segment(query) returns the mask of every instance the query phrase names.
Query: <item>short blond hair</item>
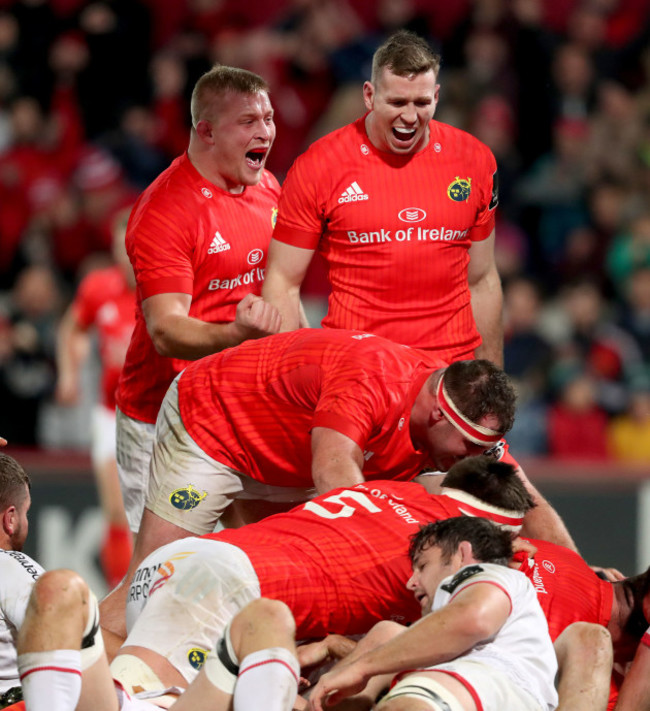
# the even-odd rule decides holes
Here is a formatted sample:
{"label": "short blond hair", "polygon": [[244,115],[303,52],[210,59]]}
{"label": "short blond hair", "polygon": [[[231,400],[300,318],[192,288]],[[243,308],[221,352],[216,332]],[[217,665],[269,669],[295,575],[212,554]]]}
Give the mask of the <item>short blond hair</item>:
{"label": "short blond hair", "polygon": [[[269,92],[269,85],[261,76],[244,69],[221,65],[216,65],[200,77],[193,90],[191,100],[191,110],[192,124],[195,129],[199,121],[206,118],[205,112],[214,105],[214,99],[220,97],[229,92],[240,94],[256,94],[263,91]],[[216,117],[212,116],[211,121]]]}
{"label": "short blond hair", "polygon": [[376,86],[383,69],[388,69],[394,74],[401,77],[421,74],[431,70],[437,75],[440,68],[441,56],[435,53],[424,39],[412,32],[405,30],[399,30],[389,37],[376,51],[373,57],[371,82]]}

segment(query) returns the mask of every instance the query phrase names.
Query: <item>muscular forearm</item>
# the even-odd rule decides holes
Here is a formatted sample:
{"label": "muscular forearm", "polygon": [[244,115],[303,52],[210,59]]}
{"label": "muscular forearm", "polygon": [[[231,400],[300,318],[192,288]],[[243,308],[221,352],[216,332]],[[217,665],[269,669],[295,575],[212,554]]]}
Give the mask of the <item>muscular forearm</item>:
{"label": "muscular forearm", "polygon": [[[268,272],[262,290],[262,296],[264,300],[274,305],[280,313],[282,320],[281,331],[290,331],[295,330],[303,325],[302,320],[303,313],[300,301],[300,287],[288,285],[281,275],[274,272]],[[306,316],[304,320],[306,323]]]}
{"label": "muscular forearm", "polygon": [[523,536],[545,540],[561,545],[576,551],[577,547],[560,516],[545,498],[533,487],[531,492],[537,506],[526,514],[521,532]]}
{"label": "muscular forearm", "polygon": [[357,662],[367,678],[384,673],[396,673],[404,670],[432,666],[455,658],[468,651],[484,638],[485,633],[474,625],[475,616],[470,608],[461,603],[450,605],[421,619],[398,636],[360,658]]}
{"label": "muscular forearm", "polygon": [[482,338],[482,342],[475,352],[476,357],[488,359],[503,368],[503,347],[502,296],[501,284],[497,271],[493,270],[475,284],[470,286],[472,310],[477,328]]}
{"label": "muscular forearm", "polygon": [[227,348],[237,345],[250,336],[233,322],[229,323],[208,323],[192,317],[175,314],[171,314],[150,334],[158,353],[163,356],[187,360],[195,360]]}

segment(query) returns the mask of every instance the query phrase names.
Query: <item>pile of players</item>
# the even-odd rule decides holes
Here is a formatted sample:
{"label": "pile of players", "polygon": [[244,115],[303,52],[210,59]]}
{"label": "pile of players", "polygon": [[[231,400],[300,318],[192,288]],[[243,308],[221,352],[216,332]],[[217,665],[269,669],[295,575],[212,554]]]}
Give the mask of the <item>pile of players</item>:
{"label": "pile of players", "polygon": [[[27,531],[30,480],[17,462],[2,453],[3,574],[5,626],[5,688],[21,685],[27,710],[163,708],[279,711],[304,708],[461,711],[644,708],[645,658],[650,612],[650,572],[609,583],[583,562],[560,519],[511,458],[503,438],[513,423],[516,395],[501,366],[501,289],[494,261],[494,215],[498,200],[496,164],[488,149],[466,133],[432,120],[438,98],[439,59],[419,37],[398,31],[376,51],[371,78],[363,87],[366,116],[317,142],[296,161],[281,190],[263,165],[274,138],[273,110],[264,79],[244,70],[215,66],[193,89],[190,147],[142,194],[129,219],[125,241],[137,283],[136,323],[117,391],[117,460],[127,516],[136,540],[126,579],[99,605],[83,580],[70,571],[43,571],[19,551]],[[326,257],[333,292],[323,329],[308,329],[300,305],[300,285],[316,248]],[[630,664],[639,649],[618,700],[619,673]],[[311,688],[306,678],[311,669],[321,679]],[[232,528],[212,533],[224,518]],[[324,675],[322,665],[341,660]]]}

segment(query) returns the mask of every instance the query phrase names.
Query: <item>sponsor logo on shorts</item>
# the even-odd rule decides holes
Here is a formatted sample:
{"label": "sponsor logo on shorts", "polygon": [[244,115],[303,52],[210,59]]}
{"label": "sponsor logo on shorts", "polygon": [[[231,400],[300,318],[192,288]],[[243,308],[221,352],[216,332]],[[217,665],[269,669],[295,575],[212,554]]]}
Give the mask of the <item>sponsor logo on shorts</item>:
{"label": "sponsor logo on shorts", "polygon": [[341,195],[338,200],[338,204],[368,200],[369,196],[365,193],[355,180]]}
{"label": "sponsor logo on shorts", "polygon": [[447,194],[450,199],[456,202],[461,202],[465,201],[470,197],[471,191],[471,178],[462,179],[457,175],[455,179],[448,187]]}
{"label": "sponsor logo on shorts", "polygon": [[422,221],[426,218],[427,214],[423,209],[416,207],[410,207],[402,210],[398,213],[398,217],[401,221],[409,223],[413,223]]}
{"label": "sponsor logo on shorts", "polygon": [[189,663],[194,669],[199,670],[201,669],[205,662],[209,651],[199,648],[193,648],[188,651],[187,658]]}
{"label": "sponsor logo on shorts", "polygon": [[176,508],[180,510],[191,510],[197,507],[203,499],[207,497],[207,492],[205,490],[202,494],[190,484],[189,486],[174,490],[169,497],[169,502]]}

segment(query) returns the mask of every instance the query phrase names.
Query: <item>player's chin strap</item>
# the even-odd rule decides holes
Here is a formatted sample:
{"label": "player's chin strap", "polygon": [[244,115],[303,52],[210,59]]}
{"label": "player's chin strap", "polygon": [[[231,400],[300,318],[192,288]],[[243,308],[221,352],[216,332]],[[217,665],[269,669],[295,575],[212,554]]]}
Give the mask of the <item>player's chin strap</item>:
{"label": "player's chin strap", "polygon": [[446,418],[465,438],[478,445],[489,448],[495,445],[498,441],[502,439],[503,434],[487,427],[476,424],[462,414],[450,396],[444,384],[444,371],[439,380],[436,393],[438,405]]}
{"label": "player's chin strap", "polygon": [[459,508],[464,515],[476,517],[488,518],[500,527],[517,534],[520,532],[523,522],[524,516],[523,512],[507,510],[490,504],[464,491],[452,488],[442,487],[441,493],[459,502],[460,504]]}

